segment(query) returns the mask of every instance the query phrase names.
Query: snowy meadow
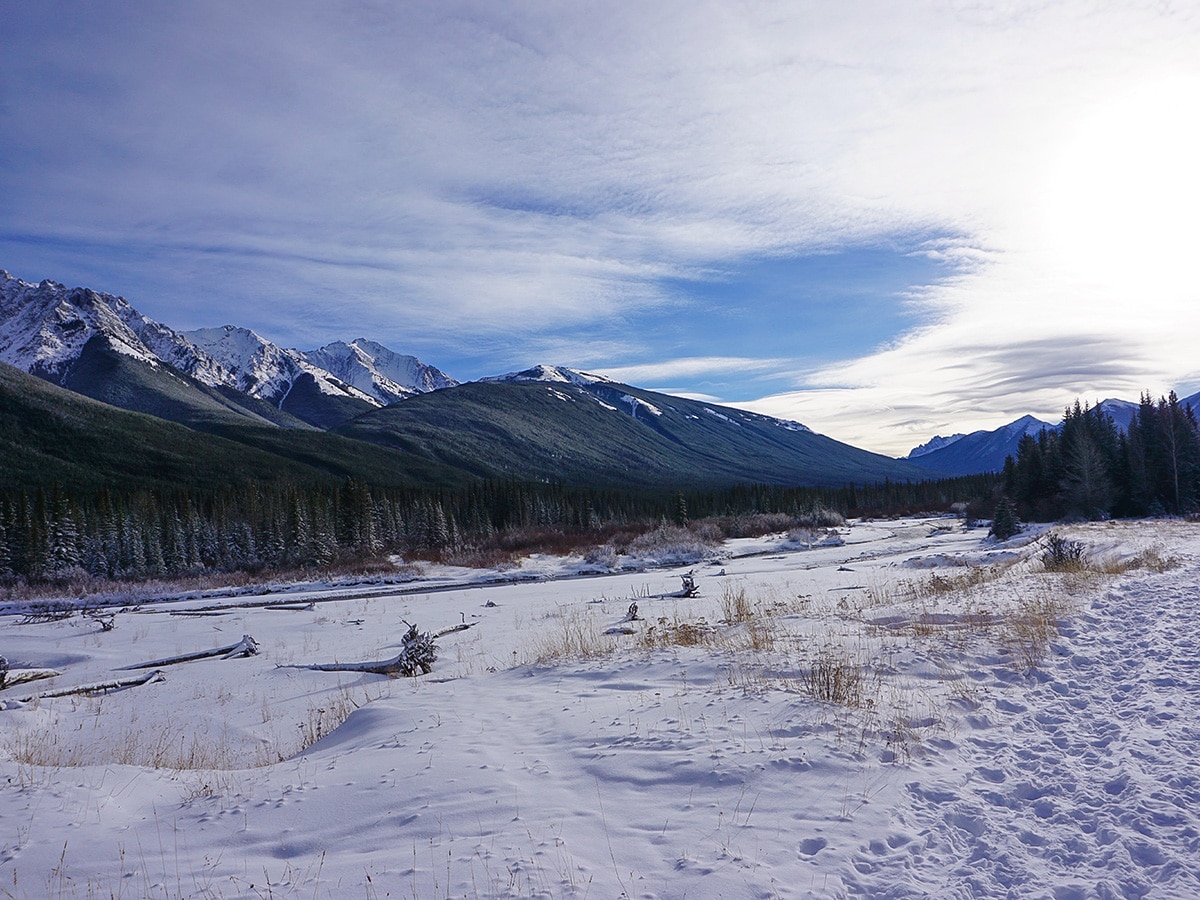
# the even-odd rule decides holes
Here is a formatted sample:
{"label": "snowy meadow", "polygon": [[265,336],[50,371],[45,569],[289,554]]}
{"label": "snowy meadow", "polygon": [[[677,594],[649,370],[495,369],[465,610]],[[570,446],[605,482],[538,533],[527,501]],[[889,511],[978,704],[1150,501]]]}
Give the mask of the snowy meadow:
{"label": "snowy meadow", "polygon": [[[418,565],[407,583],[305,584],[181,596],[99,609],[9,607],[1,610],[6,674],[0,700],[0,897],[210,898],[683,897],[1200,897],[1200,633],[1200,525],[1178,521],[1115,522],[1030,529],[1001,545],[955,518],[853,522],[835,532],[733,540],[698,559],[666,555],[525,558],[518,568],[483,570]],[[333,667],[397,659],[410,625],[439,637],[430,673],[405,678]],[[682,589],[691,571],[699,593]]]}

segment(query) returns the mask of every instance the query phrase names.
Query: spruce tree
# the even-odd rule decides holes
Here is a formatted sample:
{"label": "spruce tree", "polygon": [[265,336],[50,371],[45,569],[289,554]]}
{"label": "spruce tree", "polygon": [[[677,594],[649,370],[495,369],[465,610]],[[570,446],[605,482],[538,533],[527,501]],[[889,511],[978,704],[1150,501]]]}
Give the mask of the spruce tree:
{"label": "spruce tree", "polygon": [[1021,531],[1021,525],[1011,500],[1006,496],[1001,496],[996,505],[991,528],[989,533],[1001,541],[1007,540]]}

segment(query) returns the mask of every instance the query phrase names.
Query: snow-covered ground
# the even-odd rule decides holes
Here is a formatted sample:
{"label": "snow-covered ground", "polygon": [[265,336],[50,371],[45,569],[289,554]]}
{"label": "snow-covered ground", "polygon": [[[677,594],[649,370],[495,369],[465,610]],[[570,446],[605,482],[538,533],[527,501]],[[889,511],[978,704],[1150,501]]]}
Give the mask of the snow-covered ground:
{"label": "snow-covered ground", "polygon": [[[12,685],[0,693],[0,895],[20,897],[1142,897],[1200,897],[1200,634],[1194,624],[1200,581],[1200,526],[1179,522],[1108,523],[1056,529],[1089,548],[1086,572],[1061,574],[1041,570],[1046,534],[1027,533],[1000,547],[953,519],[912,519],[843,528],[844,544],[799,548],[780,537],[728,543],[721,558],[694,566],[701,596],[672,598],[687,567],[570,578],[580,561],[538,559],[505,574],[426,569],[421,581],[401,586],[311,586],[262,595],[178,600],[117,612],[112,631],[85,617],[25,624],[13,613],[0,623],[11,679],[30,669],[54,669],[59,677]],[[471,628],[442,636],[433,673],[413,679],[287,666],[386,659],[398,654],[406,620],[430,632],[465,622]],[[103,695],[35,696],[155,671],[118,668],[237,644],[245,633],[257,640],[259,655],[159,665],[164,677]]]}

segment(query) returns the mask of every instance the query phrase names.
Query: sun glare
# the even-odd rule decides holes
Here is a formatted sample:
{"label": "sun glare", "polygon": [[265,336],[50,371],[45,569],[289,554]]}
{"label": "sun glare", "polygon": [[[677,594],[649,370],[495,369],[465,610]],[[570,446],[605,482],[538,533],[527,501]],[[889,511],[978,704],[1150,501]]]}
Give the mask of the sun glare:
{"label": "sun glare", "polygon": [[1055,264],[1079,279],[1126,289],[1136,286],[1164,295],[1176,295],[1194,285],[1194,250],[1200,243],[1200,124],[1195,113],[1200,107],[1200,77],[1177,77],[1149,83],[1103,101],[1073,127],[1058,157],[1042,199],[1046,249],[1055,257]]}

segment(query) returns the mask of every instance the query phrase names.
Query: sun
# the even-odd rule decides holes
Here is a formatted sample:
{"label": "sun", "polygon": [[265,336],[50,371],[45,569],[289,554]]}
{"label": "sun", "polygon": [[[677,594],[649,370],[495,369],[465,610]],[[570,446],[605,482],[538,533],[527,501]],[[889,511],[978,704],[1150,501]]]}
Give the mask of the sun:
{"label": "sun", "polygon": [[1044,248],[1051,255],[1055,265],[1075,278],[1122,289],[1173,293],[1196,285],[1194,259],[1200,243],[1200,82],[1200,76],[1176,76],[1147,82],[1099,102],[1067,131],[1069,136],[1057,155],[1042,196]]}

